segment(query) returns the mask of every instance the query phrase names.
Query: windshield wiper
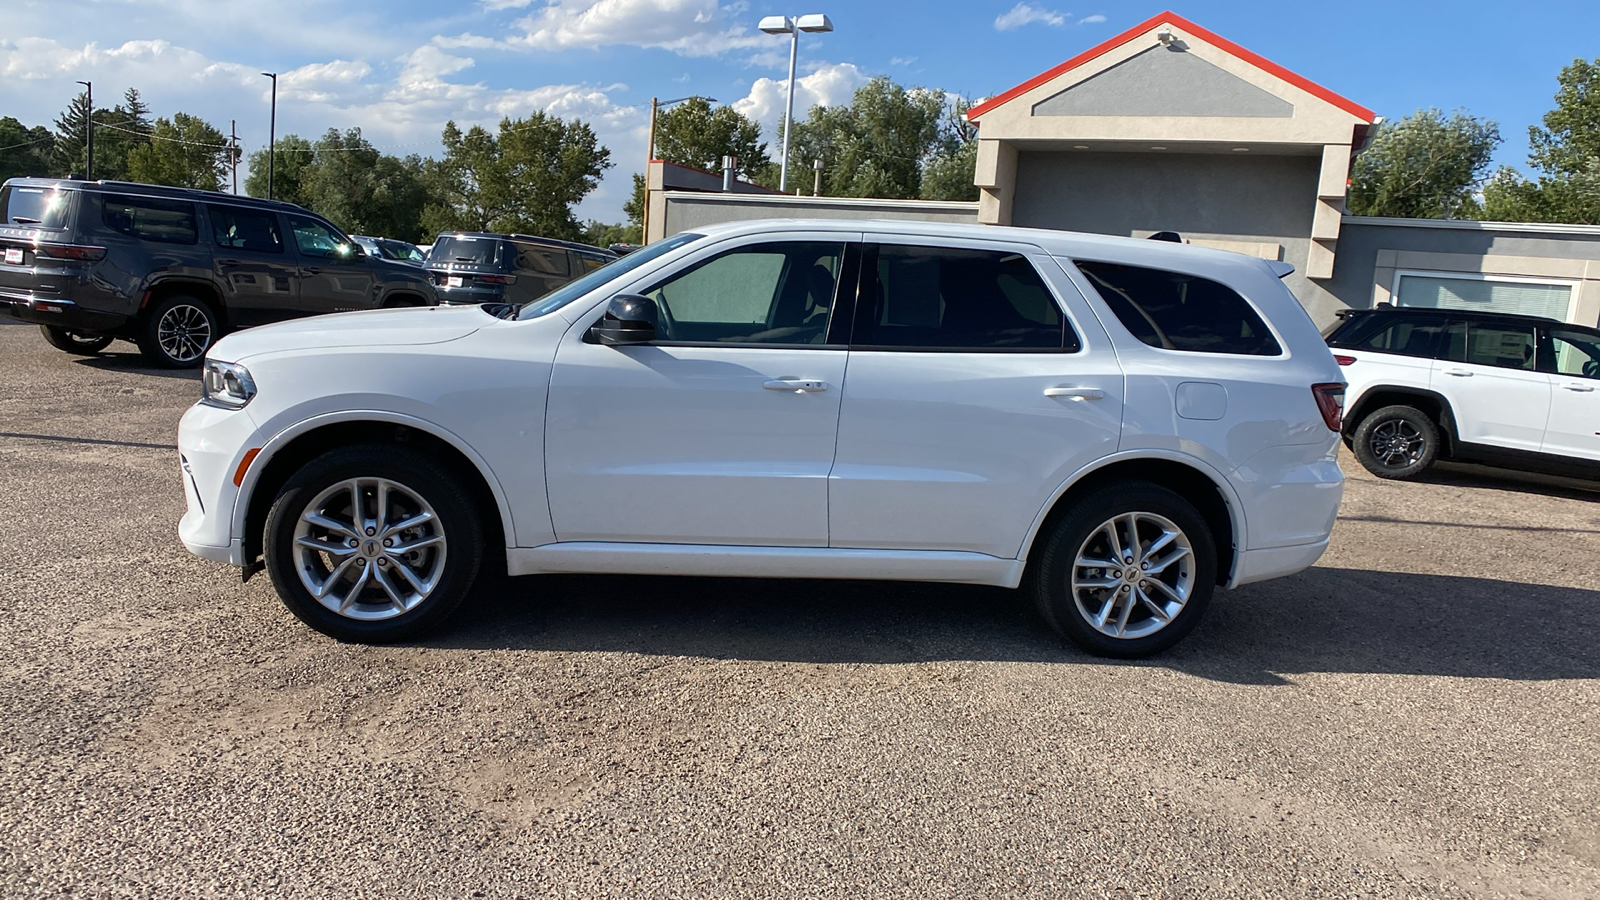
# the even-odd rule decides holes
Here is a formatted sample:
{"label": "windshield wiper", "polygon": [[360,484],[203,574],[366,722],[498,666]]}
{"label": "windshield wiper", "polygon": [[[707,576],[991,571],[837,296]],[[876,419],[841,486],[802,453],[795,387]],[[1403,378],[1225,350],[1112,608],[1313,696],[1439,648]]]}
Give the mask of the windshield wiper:
{"label": "windshield wiper", "polygon": [[11,216],[12,221],[21,224],[40,224],[42,220],[23,216]]}
{"label": "windshield wiper", "polygon": [[501,319],[510,319],[516,310],[516,305],[502,302],[490,302],[478,305],[484,312]]}

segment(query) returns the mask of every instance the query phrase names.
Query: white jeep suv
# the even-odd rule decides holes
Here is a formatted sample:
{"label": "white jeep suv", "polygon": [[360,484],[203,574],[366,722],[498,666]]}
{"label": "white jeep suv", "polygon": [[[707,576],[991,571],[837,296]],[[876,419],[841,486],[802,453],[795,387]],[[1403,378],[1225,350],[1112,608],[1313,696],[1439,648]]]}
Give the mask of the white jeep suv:
{"label": "white jeep suv", "polygon": [[1170,646],[1196,625],[1214,589],[1299,572],[1324,553],[1343,488],[1336,458],[1342,377],[1315,326],[1279,279],[1281,265],[1183,245],[1036,230],[897,222],[791,221],[737,223],[669,237],[527,304],[335,315],[251,330],[221,340],[206,360],[204,398],[183,417],[179,441],[188,508],[178,530],[191,552],[253,571],[264,566],[284,603],[310,627],[345,641],[405,639],[437,626],[469,593],[482,565],[502,562],[511,576],[558,572],[874,579],[1027,586],[1049,623],[1092,653],[1138,657]]}
{"label": "white jeep suv", "polygon": [[1442,457],[1576,476],[1600,477],[1600,330],[1544,318],[1473,311],[1417,308],[1350,311],[1327,338],[1349,381],[1345,436],[1359,462],[1379,477],[1397,479],[1416,478]]}

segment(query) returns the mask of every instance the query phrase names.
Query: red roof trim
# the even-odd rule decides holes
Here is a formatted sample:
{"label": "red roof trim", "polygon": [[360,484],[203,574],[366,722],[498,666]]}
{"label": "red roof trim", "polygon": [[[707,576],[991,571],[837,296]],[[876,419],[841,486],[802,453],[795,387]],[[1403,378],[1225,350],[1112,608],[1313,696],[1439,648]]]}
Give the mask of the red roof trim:
{"label": "red roof trim", "polygon": [[1135,26],[1041,74],[968,110],[967,119],[971,121],[1014,98],[1121,46],[1163,24],[1175,26],[1231,55],[1287,82],[1369,123],[1376,118],[1372,111],[1207,30],[1170,11],[1165,11]]}

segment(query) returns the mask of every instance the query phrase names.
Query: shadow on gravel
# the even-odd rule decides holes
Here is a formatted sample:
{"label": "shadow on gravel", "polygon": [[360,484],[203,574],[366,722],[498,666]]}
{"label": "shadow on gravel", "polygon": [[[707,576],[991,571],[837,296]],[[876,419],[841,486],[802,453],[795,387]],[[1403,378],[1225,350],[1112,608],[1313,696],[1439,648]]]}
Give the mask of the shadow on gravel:
{"label": "shadow on gravel", "polygon": [[1497,468],[1468,463],[1440,462],[1417,480],[1424,483],[1471,488],[1503,490],[1567,499],[1600,501],[1600,479],[1592,480]]}
{"label": "shadow on gravel", "polygon": [[[200,376],[199,369],[168,369],[152,367],[146,363],[143,356],[136,350],[129,352],[120,352],[114,349],[110,349],[92,357],[75,357],[72,362],[96,370],[138,374],[171,379],[181,379],[199,382]],[[113,348],[119,346],[113,343]]]}
{"label": "shadow on gravel", "polygon": [[[1012,661],[1071,664],[1104,663],[1063,643],[1041,622],[1021,592],[962,586],[875,582],[776,581],[606,576],[546,576],[507,580],[464,609],[451,630],[424,645],[452,648],[611,652],[793,662],[894,664],[941,660]],[[1214,680],[1245,684],[1285,684],[1297,672],[1412,674],[1528,680],[1600,678],[1600,592],[1472,578],[1316,568],[1299,575],[1218,594],[1200,627],[1170,652],[1156,658],[1126,665],[1159,666]]]}

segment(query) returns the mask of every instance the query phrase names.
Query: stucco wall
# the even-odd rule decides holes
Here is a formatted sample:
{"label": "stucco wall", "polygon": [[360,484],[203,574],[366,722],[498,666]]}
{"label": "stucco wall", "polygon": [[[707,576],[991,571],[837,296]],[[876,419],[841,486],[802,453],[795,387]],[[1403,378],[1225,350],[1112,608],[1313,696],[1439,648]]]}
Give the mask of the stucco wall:
{"label": "stucco wall", "polygon": [[667,192],[665,196],[665,215],[663,236],[723,222],[779,218],[878,219],[901,219],[923,221],[977,223],[978,203],[775,196],[710,194]]}

